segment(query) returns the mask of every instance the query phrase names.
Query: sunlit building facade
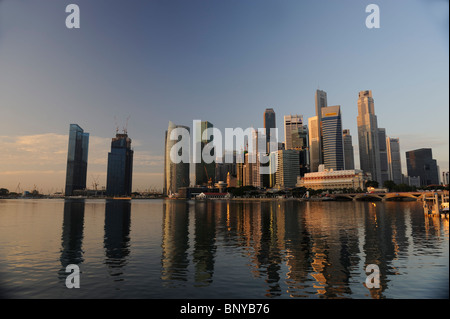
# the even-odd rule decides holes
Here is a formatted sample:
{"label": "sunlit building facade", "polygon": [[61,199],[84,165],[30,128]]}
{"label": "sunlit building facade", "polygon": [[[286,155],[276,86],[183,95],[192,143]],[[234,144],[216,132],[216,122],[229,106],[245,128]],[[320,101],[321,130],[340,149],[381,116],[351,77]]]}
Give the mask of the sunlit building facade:
{"label": "sunlit building facade", "polygon": [[[190,128],[186,126],[179,125],[175,125],[173,122],[169,121],[169,125],[165,135],[165,149],[164,172],[164,185],[163,191],[164,195],[172,195],[177,194],[180,188],[185,187],[189,187],[190,183],[190,165],[189,161],[185,162],[176,163],[171,160],[170,154],[172,147],[182,139],[182,135],[178,136],[178,139],[173,140],[170,138],[172,131],[178,128],[187,130],[187,132],[190,132]],[[180,150],[187,152],[190,150]]]}
{"label": "sunlit building facade", "polygon": [[399,138],[395,138],[387,137],[386,139],[387,153],[388,164],[389,174],[389,180],[392,180],[396,184],[402,184],[402,175],[401,156],[400,149]]}
{"label": "sunlit building facade", "polygon": [[297,186],[315,190],[322,189],[353,189],[355,190],[359,188],[364,191],[365,187],[365,183],[370,177],[361,170],[341,170],[337,171],[325,169],[318,172],[314,172],[305,174],[305,176],[298,180]]}
{"label": "sunlit building facade", "polygon": [[361,170],[367,173],[370,173],[374,181],[381,183],[381,174],[379,138],[378,129],[377,118],[374,111],[374,101],[371,90],[364,91],[360,91],[358,101],[358,114],[357,119],[360,165]]}

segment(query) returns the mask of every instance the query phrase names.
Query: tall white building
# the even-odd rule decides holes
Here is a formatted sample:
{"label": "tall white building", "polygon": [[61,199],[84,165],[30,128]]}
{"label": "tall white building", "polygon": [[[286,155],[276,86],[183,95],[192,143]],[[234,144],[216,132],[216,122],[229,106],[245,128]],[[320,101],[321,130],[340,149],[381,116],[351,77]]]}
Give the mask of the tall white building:
{"label": "tall white building", "polygon": [[366,173],[370,173],[373,180],[377,181],[380,185],[382,183],[381,174],[379,140],[377,118],[374,111],[374,101],[371,90],[364,91],[360,91],[358,101],[358,114],[357,118],[359,150],[360,164],[360,168]]}

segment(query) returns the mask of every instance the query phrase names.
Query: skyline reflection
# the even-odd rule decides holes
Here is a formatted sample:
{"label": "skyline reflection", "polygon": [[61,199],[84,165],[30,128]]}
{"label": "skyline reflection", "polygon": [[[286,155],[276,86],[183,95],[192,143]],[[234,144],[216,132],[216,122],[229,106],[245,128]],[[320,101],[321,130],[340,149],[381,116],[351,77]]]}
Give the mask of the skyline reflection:
{"label": "skyline reflection", "polygon": [[[435,236],[442,228],[448,233],[448,221],[436,219],[440,227],[432,227],[423,215],[415,214],[412,218],[410,203],[387,202],[383,205],[366,202],[350,203],[352,210],[347,202],[319,203],[291,201],[210,201],[193,203],[164,200],[164,221],[162,265],[162,278],[167,284],[176,280],[189,281],[189,270],[191,264],[194,268],[194,286],[209,285],[215,281],[215,262],[218,252],[218,246],[232,247],[248,259],[247,269],[253,277],[263,279],[266,297],[278,297],[286,292],[292,297],[347,298],[354,294],[355,282],[359,284],[367,296],[378,299],[384,298],[392,277],[400,273],[394,264],[397,260],[408,258],[410,244],[427,245],[422,239],[432,232]],[[366,268],[370,264],[377,264],[380,270],[380,288],[365,289]]]}

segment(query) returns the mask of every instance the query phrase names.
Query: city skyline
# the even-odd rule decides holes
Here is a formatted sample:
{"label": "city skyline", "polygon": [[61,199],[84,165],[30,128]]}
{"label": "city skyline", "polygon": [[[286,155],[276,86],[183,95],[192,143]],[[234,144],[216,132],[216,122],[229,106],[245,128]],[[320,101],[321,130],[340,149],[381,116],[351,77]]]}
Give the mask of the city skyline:
{"label": "city skyline", "polygon": [[[156,187],[163,189],[164,131],[169,120],[185,126],[195,119],[212,122],[219,129],[226,127],[264,127],[260,113],[266,108],[274,108],[280,141],[283,135],[283,115],[302,114],[305,120],[314,115],[314,91],[321,88],[328,93],[328,105],[341,105],[342,126],[354,134],[355,168],[359,168],[358,140],[356,136],[357,92],[372,89],[376,102],[376,113],[379,127],[386,128],[386,136],[399,138],[402,172],[406,174],[406,151],[430,147],[442,173],[448,169],[448,35],[440,23],[448,24],[448,20],[437,19],[439,4],[427,6],[421,2],[379,2],[382,24],[378,31],[365,28],[365,4],[354,2],[342,7],[330,1],[323,4],[286,2],[281,6],[272,1],[225,4],[192,1],[189,5],[174,0],[171,5],[137,2],[136,6],[148,15],[148,20],[138,10],[120,6],[118,1],[111,1],[111,10],[102,14],[102,0],[95,4],[80,0],[82,28],[73,32],[64,28],[64,6],[47,1],[31,3],[25,11],[23,4],[8,0],[0,2],[0,69],[4,70],[0,76],[0,105],[2,112],[0,123],[0,186],[14,192],[17,186],[30,191],[34,184],[44,192],[64,189],[67,158],[67,125],[77,123],[90,133],[87,187],[91,187],[94,176],[100,176],[100,186],[106,186],[107,155],[111,136],[117,126],[122,126],[129,115],[128,130],[133,138],[135,152],[133,182],[133,190]],[[318,26],[316,21],[306,16],[313,12],[334,22],[333,16],[341,18],[337,25]],[[370,44],[368,49],[362,49],[359,41],[365,39]],[[232,16],[235,26],[221,24]],[[177,35],[182,25],[188,26],[182,37]],[[159,32],[151,31],[150,27],[158,27]],[[136,23],[127,23],[131,18],[136,18]],[[214,22],[207,18],[211,15],[215,17]],[[188,48],[180,53],[179,47]],[[124,23],[111,24],[116,20]]]}

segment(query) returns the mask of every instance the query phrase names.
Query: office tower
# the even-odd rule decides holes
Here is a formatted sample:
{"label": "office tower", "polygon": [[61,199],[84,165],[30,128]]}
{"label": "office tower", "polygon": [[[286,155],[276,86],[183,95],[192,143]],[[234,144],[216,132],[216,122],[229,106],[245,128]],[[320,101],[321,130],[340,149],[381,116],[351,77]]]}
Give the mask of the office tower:
{"label": "office tower", "polygon": [[321,136],[323,151],[323,163],[327,169],[340,170],[344,170],[344,159],[342,121],[340,109],[340,106],[334,106],[324,107],[321,109],[322,133],[322,138]]}
{"label": "office tower", "polygon": [[[210,184],[211,186],[214,182],[215,176],[215,161],[207,164],[204,160],[202,155],[200,161],[201,162],[195,164],[195,185],[202,185],[204,186]],[[205,146],[212,141],[212,137],[207,138],[203,139],[203,133],[208,129],[214,127],[211,123],[207,121],[198,121],[193,125],[197,125],[196,129],[196,133],[195,140],[200,143],[201,153]]]}
{"label": "office tower", "polygon": [[408,176],[413,177],[420,176],[420,182],[421,186],[434,185],[439,184],[439,180],[437,164],[436,160],[432,158],[432,148],[423,148],[406,152],[406,156],[407,168]]}
{"label": "office tower", "polygon": [[359,148],[360,168],[366,173],[370,173],[372,177],[372,180],[376,181],[381,185],[381,178],[380,159],[379,150],[378,129],[377,118],[374,111],[374,101],[371,90],[367,90],[365,91],[360,91],[358,101],[358,114],[357,119]]}
{"label": "office tower", "polygon": [[323,164],[323,155],[322,132],[322,108],[327,107],[327,95],[325,91],[320,90],[316,90],[315,97],[315,107],[316,115],[308,119],[309,135],[309,171],[313,172],[317,172],[320,164]]}
{"label": "office tower", "polygon": [[402,184],[402,177],[401,160],[399,140],[398,138],[394,138],[386,137],[387,154],[389,173],[389,180],[392,180],[396,184]]}
{"label": "office tower", "polygon": [[[164,187],[163,194],[171,196],[169,195],[177,194],[181,187],[189,187],[190,181],[190,163],[181,161],[178,163],[173,162],[171,159],[170,154],[172,147],[180,141],[182,137],[178,135],[178,139],[172,140],[170,137],[173,130],[178,128],[187,130],[187,132],[190,132],[190,128],[186,126],[179,125],[175,125],[173,122],[169,121],[168,129],[165,134],[165,149],[164,172]],[[182,149],[182,151],[188,152],[189,150]],[[184,154],[178,154],[181,156]]]}
{"label": "office tower", "polygon": [[81,190],[86,188],[87,164],[89,140],[89,133],[85,133],[81,127],[76,124],[70,124],[69,137],[68,151],[67,164],[66,177],[65,196],[72,196],[74,190]]}
{"label": "office tower", "polygon": [[273,109],[274,108],[267,108],[264,113],[264,124],[266,139],[266,153],[270,152],[270,149],[269,144],[271,136],[270,131],[271,128],[276,128],[276,120],[275,113]]}
{"label": "office tower", "polygon": [[[263,175],[261,174],[260,167],[261,165],[259,156],[258,147],[259,139],[257,130],[254,130],[252,134],[252,144],[253,146],[251,150],[250,148],[246,154],[245,152],[245,159],[243,167],[243,186],[253,186],[259,188],[263,187]],[[265,136],[262,136],[262,143],[266,142]]]}
{"label": "office tower", "polygon": [[354,168],[354,151],[352,143],[352,137],[349,129],[344,129],[343,132],[344,155],[344,166],[345,170],[353,170]]}
{"label": "office tower", "polygon": [[285,149],[294,149],[299,151],[299,158],[300,172],[301,176],[308,172],[309,168],[309,155],[308,132],[308,126],[303,124],[303,115],[288,115],[284,117],[285,146]]}
{"label": "office tower", "polygon": [[318,152],[319,156],[319,164],[323,164],[324,162],[323,156],[322,129],[322,109],[328,106],[327,101],[327,93],[324,91],[320,90],[316,90],[315,97],[315,105],[316,115],[318,118],[318,124],[317,128],[318,130],[319,144],[319,148]]}
{"label": "office tower", "polygon": [[285,147],[285,149],[296,149],[298,150],[302,149],[307,148],[307,136],[308,138],[307,126],[303,124],[303,115],[285,115],[284,118]]}
{"label": "office tower", "polygon": [[447,170],[446,172],[442,172],[442,182],[444,185],[448,185],[449,183],[449,173]]}
{"label": "office tower", "polygon": [[321,164],[320,159],[320,143],[319,128],[318,130],[319,123],[318,116],[315,116],[308,119],[309,135],[309,163],[311,172],[317,172],[320,164]]}
{"label": "office tower", "polygon": [[324,91],[320,90],[316,90],[315,97],[315,104],[316,116],[318,116],[319,123],[321,120],[321,116],[322,112],[321,109],[328,106],[327,103],[327,93]]}
{"label": "office tower", "polygon": [[292,188],[296,186],[297,181],[297,177],[300,177],[300,166],[298,165],[299,161],[299,150],[280,150],[275,153],[278,159],[277,170],[275,174],[276,178],[276,187],[281,189],[286,188]]}
{"label": "office tower", "polygon": [[385,128],[378,128],[379,151],[380,157],[380,165],[381,181],[381,185],[379,186],[382,186],[385,181],[389,180],[389,170],[387,153],[386,136],[386,132]]}
{"label": "office tower", "polygon": [[128,136],[125,130],[122,134],[116,133],[116,137],[112,139],[111,146],[111,150],[108,154],[107,175],[107,183],[106,192],[107,196],[131,196],[132,188],[133,157],[134,152],[131,148],[131,144],[132,140]]}

